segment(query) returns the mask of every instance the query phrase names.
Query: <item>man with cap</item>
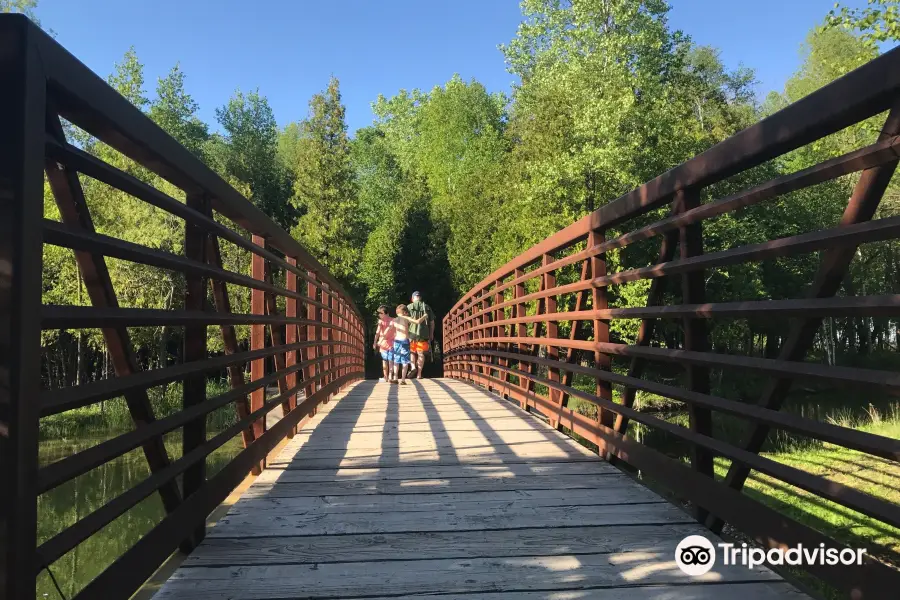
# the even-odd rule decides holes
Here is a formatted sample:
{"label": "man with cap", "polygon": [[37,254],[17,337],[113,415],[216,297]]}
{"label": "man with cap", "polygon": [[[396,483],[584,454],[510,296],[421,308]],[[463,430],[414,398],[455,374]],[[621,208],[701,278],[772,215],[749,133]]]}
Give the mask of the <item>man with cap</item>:
{"label": "man with cap", "polygon": [[411,377],[414,371],[417,378],[421,380],[425,359],[425,355],[428,351],[433,340],[436,320],[433,311],[423,300],[420,292],[414,291],[411,298],[412,303],[407,306],[411,318],[416,320],[424,316],[428,317],[420,323],[410,323],[409,328],[410,349],[412,368]]}

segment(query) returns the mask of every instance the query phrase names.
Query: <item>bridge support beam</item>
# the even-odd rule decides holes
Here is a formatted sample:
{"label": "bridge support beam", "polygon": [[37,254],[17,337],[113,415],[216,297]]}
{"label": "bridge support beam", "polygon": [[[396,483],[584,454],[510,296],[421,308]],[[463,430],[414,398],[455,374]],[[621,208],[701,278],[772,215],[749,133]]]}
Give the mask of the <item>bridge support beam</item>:
{"label": "bridge support beam", "polygon": [[[316,377],[318,370],[316,364],[311,364],[306,367],[305,374],[305,380],[307,383],[305,387],[305,397],[309,398],[322,386],[321,382],[318,386],[311,381]],[[314,284],[315,276],[312,272],[308,272],[310,279],[307,284],[307,294],[310,301],[315,303],[318,299],[317,296],[319,288]],[[308,303],[306,309],[306,318],[311,321],[320,322],[321,318],[321,309],[312,303]],[[306,327],[306,339],[310,342],[318,341],[320,338],[319,333],[321,329],[318,325],[310,325]],[[310,361],[316,359],[319,355],[319,347],[315,345],[309,347],[306,351],[305,360]],[[311,414],[315,415],[315,411]]]}
{"label": "bridge support beam", "polygon": [[0,25],[0,125],[0,471],[3,475],[3,484],[0,488],[0,597],[12,599],[35,597],[37,509],[38,436],[40,385],[40,316],[36,308],[41,302],[42,254],[41,220],[43,215],[45,106],[46,102],[46,83],[40,60],[30,38],[31,28],[23,18],[5,18]]}
{"label": "bridge support beam", "polygon": [[[265,349],[265,324],[251,324],[250,329],[250,351]],[[260,316],[264,315],[266,311],[265,291],[254,288],[251,292],[251,314]],[[260,281],[266,281],[266,262],[263,256],[253,253],[251,259],[251,277]],[[251,392],[250,399],[250,409],[251,413],[262,408],[265,402],[266,388],[263,386]],[[262,379],[265,375],[265,359],[256,359],[251,361],[250,376],[251,381]],[[266,420],[264,416],[255,420],[252,425],[254,440],[259,439],[266,432]],[[266,241],[262,236],[252,235],[252,242],[264,248]],[[265,468],[265,457],[263,457],[254,470],[260,472]]]}
{"label": "bridge support beam", "polygon": [[[289,345],[296,344],[299,339],[300,324],[287,324],[285,331],[285,344]],[[290,319],[298,319],[298,299],[287,297],[285,301],[285,316]],[[286,289],[291,292],[298,292],[298,275],[287,269],[286,274]],[[298,350],[293,350],[286,353],[285,360],[285,366],[289,368],[297,364],[298,360]],[[287,389],[294,390],[297,386],[298,376],[296,371],[287,375]],[[294,410],[297,405],[297,392],[293,391],[287,400],[288,412]],[[286,262],[292,266],[296,266],[297,260],[291,257],[286,257]],[[295,434],[297,430],[295,426],[290,435]]]}
{"label": "bridge support beam", "polygon": [[[207,359],[207,327],[203,325],[190,325],[185,327],[184,336],[184,362],[201,361]],[[207,252],[208,248],[206,231],[185,221],[185,257],[203,263],[208,261]],[[204,277],[187,273],[185,290],[184,305],[186,310],[195,311],[206,311],[206,282]],[[198,373],[184,379],[182,388],[183,402],[183,411],[206,401],[206,373]],[[184,425],[182,429],[182,457],[206,443],[206,414]],[[206,461],[202,460],[186,469],[183,475],[183,497],[186,498],[202,489],[206,479]],[[202,194],[187,194],[186,205],[206,216],[211,216],[211,206],[208,198]],[[182,551],[186,553],[194,549],[205,538],[205,524],[200,524],[180,545]]]}
{"label": "bridge support beam", "polygon": [[[694,318],[683,319],[684,349],[688,351],[709,352],[709,344],[706,320]],[[682,260],[703,255],[702,222],[698,222],[679,228],[679,238],[680,256]],[[705,300],[705,276],[703,270],[695,270],[682,275],[682,304],[703,304]],[[685,368],[686,388],[698,393],[710,394],[709,367],[688,364]],[[692,403],[688,405],[689,413],[689,424],[692,431],[707,436],[712,436],[712,414],[709,408],[701,407]],[[695,445],[691,452],[691,460],[694,470],[708,477],[713,478],[713,455],[709,451]],[[698,190],[678,190],[675,196],[673,206],[676,213],[680,214],[700,206],[700,196]],[[698,521],[704,522],[709,513],[705,508],[695,505],[694,514]]]}
{"label": "bridge support beam", "polygon": [[[527,324],[521,322],[514,326],[515,330],[511,335],[517,337],[527,337]],[[529,380],[519,377],[519,387],[523,393],[529,392],[533,389],[533,385]],[[523,318],[527,315],[525,303],[517,303],[515,306],[515,318]],[[514,288],[514,298],[517,299],[525,296],[526,292],[524,283],[517,283]],[[520,279],[524,274],[524,270],[520,268],[516,268],[513,275],[514,279]],[[520,404],[523,409],[527,410],[527,400],[521,399]],[[526,347],[518,343],[519,351],[524,352]],[[517,366],[522,366],[520,362]]]}
{"label": "bridge support beam", "polygon": [[[591,257],[588,264],[590,278],[606,277],[607,273],[606,253]],[[593,319],[593,326],[594,342],[609,343],[610,339],[610,328],[608,319]],[[599,287],[594,286],[592,290],[592,310],[602,310],[608,308],[607,286]],[[613,392],[611,383],[600,378],[596,380],[596,396],[606,400],[613,401]],[[594,351],[594,367],[607,371],[611,371],[611,361],[610,356],[599,351]],[[605,409],[599,409],[598,419],[601,424],[610,428],[615,423],[615,414]],[[592,230],[588,238],[588,248],[593,248],[604,242],[606,236],[602,231]]]}
{"label": "bridge support beam", "polygon": [[[556,278],[555,271],[547,271],[542,277],[542,289],[550,290],[556,287]],[[558,305],[557,296],[548,296],[543,301],[544,313],[556,313]],[[558,321],[547,321],[545,325],[547,338],[558,338]],[[550,388],[548,392],[551,402],[557,406],[563,406],[563,396],[560,391]],[[559,346],[547,346],[546,357],[556,362],[559,358]],[[548,371],[548,379],[555,382],[561,382],[560,369],[550,367]],[[553,262],[552,255],[544,254],[542,258],[542,268]],[[558,428],[558,417],[550,416],[551,427]],[[539,322],[536,327],[540,326]]]}

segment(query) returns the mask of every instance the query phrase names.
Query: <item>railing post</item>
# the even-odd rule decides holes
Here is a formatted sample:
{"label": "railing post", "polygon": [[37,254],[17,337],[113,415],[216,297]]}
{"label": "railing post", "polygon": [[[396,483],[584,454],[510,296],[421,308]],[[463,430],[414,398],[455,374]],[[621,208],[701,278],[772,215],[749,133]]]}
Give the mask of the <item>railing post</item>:
{"label": "railing post", "polygon": [[[493,304],[495,307],[503,302],[504,298],[503,293],[497,290],[504,284],[502,278],[494,281],[494,288],[495,290]],[[507,337],[506,333],[507,329],[506,325],[495,325],[494,330],[493,337]],[[494,313],[494,321],[497,322],[504,320],[505,312],[504,308],[495,308]],[[501,366],[508,367],[508,360],[503,358],[498,358],[494,361]],[[507,381],[506,372],[498,372],[498,379]],[[496,350],[501,351],[501,343],[498,342],[493,345]],[[500,390],[501,396],[505,398],[509,396],[504,390]]]}
{"label": "railing post", "polygon": [[[553,290],[556,286],[556,278],[555,271],[551,270],[543,274],[542,281],[544,290]],[[547,339],[558,338],[558,321],[552,320],[545,320],[545,335]],[[557,313],[558,303],[556,295],[548,295],[544,300],[545,314]],[[549,401],[558,407],[562,407],[562,392],[549,387],[548,392]],[[558,361],[559,357],[559,347],[547,344],[547,359]],[[560,369],[552,367],[548,367],[548,380],[560,383]],[[542,257],[542,268],[554,262],[552,256],[545,253]],[[551,427],[557,428],[559,419],[553,415],[548,415]]]}
{"label": "railing post", "polygon": [[[184,336],[184,362],[201,361],[207,359],[207,327],[203,325],[190,325],[185,327]],[[207,234],[205,230],[186,221],[184,247],[185,257],[205,264],[208,260],[207,251]],[[206,311],[206,281],[204,277],[186,273],[184,305],[186,310],[195,311]],[[182,456],[186,455],[206,442],[206,414],[184,425],[182,429]],[[202,403],[206,400],[206,373],[200,373],[185,378],[183,382],[183,410]],[[202,460],[185,470],[182,481],[183,498],[187,498],[201,489],[206,479],[206,461]],[[186,205],[204,215],[212,215],[209,199],[203,194],[187,194]],[[181,544],[182,551],[189,552],[205,538],[205,524],[201,523]]]}
{"label": "railing post", "polygon": [[446,357],[450,351],[451,347],[450,333],[452,324],[452,314],[448,314],[442,321],[442,336],[441,338],[443,345],[442,359],[443,363],[443,373],[445,377],[453,377],[454,375],[453,370],[448,368],[447,364]]}
{"label": "railing post", "polygon": [[[335,311],[334,322],[337,327],[343,327],[343,307],[341,298],[337,298],[334,302]],[[338,354],[342,353],[343,344],[342,346],[344,333],[339,330],[334,330],[334,334],[333,337],[338,344],[332,347],[333,353]],[[335,376],[336,379],[342,375],[342,358],[337,356],[334,360]]]}
{"label": "railing post", "polygon": [[[323,341],[330,342],[334,340],[334,331],[333,326],[335,322],[334,313],[333,294],[330,293],[330,287],[323,283],[323,299],[328,298],[325,302],[327,306],[327,318],[322,319],[327,326],[323,328]],[[325,344],[322,348],[323,353],[328,356],[326,363],[326,375],[324,383],[326,385],[330,384],[334,379],[334,360],[333,356],[334,350],[334,346],[330,344]],[[329,394],[323,399],[323,403],[328,403],[331,399],[333,394]]]}
{"label": "railing post", "polygon": [[[514,290],[514,298],[518,299],[525,295],[525,286],[523,281],[515,285]],[[524,318],[526,315],[526,308],[525,303],[517,303],[515,306],[515,314],[516,318]],[[519,338],[523,337],[523,333],[527,334],[527,323],[517,323],[514,336]],[[518,383],[521,391],[525,393],[528,389],[528,381],[519,376]],[[524,270],[520,268],[514,269],[514,278],[517,279],[524,275]],[[521,408],[527,411],[527,399],[522,395],[520,402]],[[516,351],[521,353],[523,350],[521,344],[516,342]],[[522,363],[520,360],[517,366],[522,371]]]}
{"label": "railing post", "polygon": [[[594,318],[593,323],[594,342],[609,343],[609,319]],[[599,255],[592,256],[590,260],[590,276],[594,279],[607,276],[606,253]],[[592,294],[592,310],[604,310],[608,308],[607,286],[599,287],[593,286],[591,290]],[[602,399],[612,401],[613,397],[611,383],[597,377],[596,382],[596,395]],[[611,371],[611,360],[609,355],[598,350],[594,352],[594,367],[606,371]],[[594,230],[589,233],[587,246],[590,250],[604,242],[605,236],[603,231]],[[615,421],[615,413],[601,408],[597,410],[600,423],[608,427],[612,427]]]}
{"label": "railing post", "polygon": [[[685,318],[683,323],[684,331],[684,349],[689,351],[709,352],[709,343],[705,319]],[[703,255],[702,223],[698,222],[679,228],[679,246],[681,259]],[[703,270],[693,270],[682,276],[682,303],[687,304],[703,304],[705,300],[705,282]],[[689,407],[690,429],[705,436],[712,436],[712,419],[710,409],[691,403]],[[687,389],[706,395],[710,393],[709,368],[701,366],[686,365]],[[709,451],[694,445],[691,458],[694,469],[711,478],[713,477],[713,455]],[[699,206],[700,202],[699,190],[679,190],[675,195],[673,206],[676,212],[680,214]],[[709,513],[704,508],[697,506],[694,511],[697,519],[703,523]]]}
{"label": "railing post", "polygon": [[39,58],[30,38],[31,25],[23,18],[7,18],[0,30],[0,123],[0,312],[0,472],[4,473],[0,492],[0,597],[19,600],[35,598],[37,511],[37,491],[39,408],[41,381],[41,328],[38,307],[41,302],[42,270],[42,247],[41,224],[43,205],[46,83]]}
{"label": "railing post", "polygon": [[[273,347],[284,346],[284,338],[280,323],[271,323],[269,327],[271,343]],[[277,310],[277,299],[274,293],[265,293],[266,310],[267,314],[272,317],[280,316]],[[286,367],[287,352],[278,352],[273,355],[273,360],[276,371],[283,371]],[[280,376],[277,381],[278,390],[280,395],[286,394],[289,388],[286,376]],[[282,412],[282,417],[286,417],[290,412],[290,398],[284,397],[281,404]],[[266,280],[269,284],[273,284],[273,276],[267,264],[266,273]],[[293,437],[293,428],[287,434],[288,439]]]}
{"label": "railing post", "polygon": [[[307,284],[307,294],[310,301],[306,307],[306,319],[318,323],[320,316],[320,308],[310,302],[317,302],[317,297],[318,287],[315,283],[315,274],[308,271],[309,280]],[[306,361],[314,360],[319,356],[317,343],[319,339],[318,334],[319,326],[310,324],[306,328],[306,334],[307,342],[311,344],[306,351]],[[305,369],[305,379],[307,383],[304,389],[306,398],[311,397],[320,386],[316,386],[311,380],[317,375],[317,369],[316,365],[308,365]],[[312,414],[316,414],[314,408]]]}
{"label": "railing post", "polygon": [[[250,341],[251,351],[265,349],[265,324],[251,324],[251,337]],[[263,316],[266,312],[265,292],[254,287],[251,291],[251,311],[253,315]],[[266,264],[263,256],[253,253],[251,259],[251,277],[260,281],[265,281]],[[250,411],[253,412],[261,408],[265,402],[266,392],[265,385],[251,392]],[[257,381],[265,376],[265,359],[251,360],[251,381]],[[260,438],[266,430],[266,419],[264,415],[253,422],[254,439]],[[265,249],[265,238],[253,234],[252,241]],[[257,465],[260,470],[265,469],[265,458]]]}
{"label": "railing post", "polygon": [[[295,323],[288,323],[285,327],[285,345],[295,345],[298,341],[298,332],[299,326]],[[296,319],[298,311],[298,302],[296,298],[287,297],[285,303],[285,316],[289,319]],[[286,289],[295,294],[298,290],[298,278],[296,273],[291,270],[286,270]],[[285,360],[285,367],[290,368],[297,364],[298,350],[291,350],[286,353]],[[296,388],[298,379],[297,372],[293,371],[285,377],[288,389],[292,390]],[[288,410],[293,411],[297,405],[297,394],[295,390],[288,398]],[[296,259],[292,257],[286,257],[286,262],[292,267],[296,267],[297,263]],[[292,432],[296,433],[298,427],[294,427]]]}
{"label": "railing post", "polygon": [[[476,319],[476,324],[480,326],[490,322],[490,313],[484,312],[487,308],[488,296],[482,292],[481,298],[477,305],[477,312],[483,313]],[[475,359],[480,363],[482,356],[479,351],[484,348],[485,344],[479,341],[475,348],[476,352]],[[475,340],[482,340],[485,336],[486,330],[482,328],[477,330]],[[479,366],[477,370],[478,375],[485,376],[485,367]],[[490,384],[485,382],[485,387],[490,391]]]}

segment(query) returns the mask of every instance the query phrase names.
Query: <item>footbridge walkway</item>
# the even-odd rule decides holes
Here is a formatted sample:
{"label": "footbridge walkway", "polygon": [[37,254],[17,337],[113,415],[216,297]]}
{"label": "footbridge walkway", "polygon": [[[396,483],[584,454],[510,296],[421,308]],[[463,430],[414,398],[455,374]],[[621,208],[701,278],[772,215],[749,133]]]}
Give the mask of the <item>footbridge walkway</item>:
{"label": "footbridge walkway", "polygon": [[676,544],[688,535],[709,534],[694,518],[522,408],[480,388],[451,379],[426,379],[405,387],[367,381],[355,384],[319,411],[253,483],[155,596],[156,600],[234,598],[478,598],[715,599],[807,598],[769,570],[719,565],[702,577],[692,578],[679,570],[673,560]]}

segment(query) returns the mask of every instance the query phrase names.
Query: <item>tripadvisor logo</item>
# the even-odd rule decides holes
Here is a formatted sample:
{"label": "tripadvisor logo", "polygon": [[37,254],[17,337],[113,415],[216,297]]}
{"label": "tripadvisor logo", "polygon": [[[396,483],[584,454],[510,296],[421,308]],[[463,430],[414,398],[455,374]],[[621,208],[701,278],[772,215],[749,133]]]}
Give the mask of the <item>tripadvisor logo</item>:
{"label": "tripadvisor logo", "polygon": [[705,537],[698,535],[692,535],[683,539],[676,548],[675,555],[676,563],[680,570],[689,575],[694,576],[702,575],[711,570],[715,563],[716,554],[713,544]]}
{"label": "tripadvisor logo", "polygon": [[[719,542],[718,546],[723,565],[745,565],[749,570],[759,566],[772,565],[778,566],[818,565],[826,566],[845,565],[862,565],[866,549],[838,548],[826,548],[823,543],[816,547],[805,547],[801,544],[790,548],[774,548],[766,549],[750,547],[745,543],[738,546],[732,543]],[[710,572],[716,561],[716,547],[705,536],[692,535],[683,539],[675,549],[675,560],[677,565],[686,575],[697,576]]]}

